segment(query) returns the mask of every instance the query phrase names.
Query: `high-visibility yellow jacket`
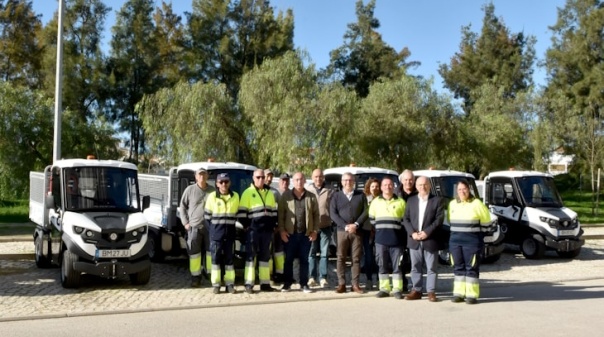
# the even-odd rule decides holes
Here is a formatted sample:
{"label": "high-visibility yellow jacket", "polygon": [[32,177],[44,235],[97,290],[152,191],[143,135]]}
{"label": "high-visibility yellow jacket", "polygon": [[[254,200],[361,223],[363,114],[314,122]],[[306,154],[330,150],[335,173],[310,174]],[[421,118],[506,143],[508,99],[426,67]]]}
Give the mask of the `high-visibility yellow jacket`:
{"label": "high-visibility yellow jacket", "polygon": [[236,229],[235,225],[237,220],[239,209],[239,196],[237,192],[232,191],[228,194],[222,196],[218,190],[209,195],[205,205],[204,215],[208,224],[210,239],[214,241],[218,241],[227,239],[234,240],[235,238]]}
{"label": "high-visibility yellow jacket", "polygon": [[373,199],[369,207],[369,218],[375,230],[375,243],[388,246],[406,246],[406,232],[402,224],[404,214],[406,205],[405,201],[401,198],[395,195],[391,199],[387,200],[381,196]]}
{"label": "high-visibility yellow jacket", "polygon": [[449,204],[447,214],[450,226],[450,243],[459,244],[474,244],[479,246],[483,245],[484,232],[488,231],[491,226],[491,217],[488,209],[477,197],[470,200],[464,201],[460,201],[456,199],[452,200]]}
{"label": "high-visibility yellow jacket", "polygon": [[239,209],[240,221],[244,228],[250,227],[255,230],[273,232],[277,225],[277,207],[274,195],[269,189],[259,189],[252,184],[252,185],[243,192],[240,200]]}

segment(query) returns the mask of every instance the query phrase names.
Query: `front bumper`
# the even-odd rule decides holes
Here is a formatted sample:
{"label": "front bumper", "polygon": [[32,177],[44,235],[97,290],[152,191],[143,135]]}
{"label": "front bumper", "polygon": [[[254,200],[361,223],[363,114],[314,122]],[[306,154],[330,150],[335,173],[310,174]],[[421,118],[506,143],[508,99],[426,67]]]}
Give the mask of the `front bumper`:
{"label": "front bumper", "polygon": [[493,244],[485,244],[483,252],[485,258],[488,257],[497,255],[502,253],[505,247],[503,243],[499,242],[501,243]]}
{"label": "front bumper", "polygon": [[140,272],[150,267],[150,260],[147,258],[136,261],[121,260],[115,259],[113,260],[92,262],[88,261],[79,261],[74,263],[74,268],[76,271],[107,278],[115,278],[115,277],[128,275]]}
{"label": "front bumper", "polygon": [[566,252],[577,250],[583,246],[585,242],[585,240],[581,238],[574,239],[570,239],[554,240],[547,238],[544,244],[549,248],[551,248],[557,251]]}

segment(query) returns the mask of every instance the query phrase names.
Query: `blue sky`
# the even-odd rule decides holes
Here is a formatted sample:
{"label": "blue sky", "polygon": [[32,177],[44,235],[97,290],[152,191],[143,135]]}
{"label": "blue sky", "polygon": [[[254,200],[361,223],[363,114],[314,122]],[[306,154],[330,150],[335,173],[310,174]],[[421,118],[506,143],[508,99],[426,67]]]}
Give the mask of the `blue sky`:
{"label": "blue sky", "polygon": [[[427,78],[434,77],[435,89],[442,87],[442,80],[437,72],[439,64],[448,63],[451,57],[458,51],[461,38],[461,27],[471,24],[473,31],[478,31],[482,28],[483,5],[492,1],[484,0],[376,0],[375,16],[382,26],[377,31],[382,34],[383,40],[398,51],[407,46],[411,52],[409,60],[421,62],[421,66],[410,71],[415,75],[421,75]],[[293,9],[295,20],[294,42],[296,47],[307,50],[313,62],[321,69],[329,63],[329,52],[342,45],[347,24],[356,21],[355,10],[356,0],[271,0],[270,4],[280,10]],[[538,60],[543,60],[546,50],[550,45],[551,33],[547,27],[555,24],[557,17],[557,7],[564,7],[565,0],[493,0],[496,15],[502,19],[512,33],[521,32],[537,37],[536,51]],[[58,2],[50,0],[33,0],[34,11],[43,15],[43,23],[48,22],[58,7]],[[110,38],[110,28],[113,24],[115,12],[124,4],[125,0],[105,0],[105,4],[113,9],[107,21],[105,39]],[[191,9],[191,0],[173,0],[173,9],[180,14]],[[538,84],[544,84],[545,72],[541,69],[535,68],[534,80]],[[156,5],[160,7],[162,0],[156,0]]]}

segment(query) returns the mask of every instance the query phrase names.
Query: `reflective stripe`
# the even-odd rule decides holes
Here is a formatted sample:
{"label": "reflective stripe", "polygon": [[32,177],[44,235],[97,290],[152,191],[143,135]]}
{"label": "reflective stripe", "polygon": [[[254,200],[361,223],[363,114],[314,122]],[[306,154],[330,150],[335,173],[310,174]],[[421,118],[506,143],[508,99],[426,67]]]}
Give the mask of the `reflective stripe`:
{"label": "reflective stripe", "polygon": [[482,232],[481,228],[479,227],[458,227],[451,225],[450,230],[452,232],[461,232],[465,233],[478,232]]}
{"label": "reflective stripe", "polygon": [[480,291],[478,279],[473,277],[466,277],[466,284],[465,282],[466,288],[466,296],[467,298],[471,298],[478,299],[479,297]]}
{"label": "reflective stripe", "polygon": [[466,296],[466,276],[454,276],[453,295],[453,296],[458,297],[465,298]]}
{"label": "reflective stripe", "polygon": [[383,224],[379,225],[375,225],[376,230],[381,229],[401,229],[402,227],[402,225],[398,224]]}
{"label": "reflective stripe", "polygon": [[389,278],[389,274],[379,274],[378,277],[379,281],[379,285],[380,291],[384,291],[389,293],[391,291],[391,287]]}

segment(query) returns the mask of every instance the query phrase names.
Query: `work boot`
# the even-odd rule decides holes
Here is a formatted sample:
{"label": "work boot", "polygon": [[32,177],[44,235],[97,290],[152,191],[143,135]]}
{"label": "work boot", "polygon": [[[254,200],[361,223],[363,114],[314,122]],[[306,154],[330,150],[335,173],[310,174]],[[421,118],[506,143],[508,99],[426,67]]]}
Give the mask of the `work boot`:
{"label": "work boot", "polygon": [[227,288],[227,292],[231,294],[235,294],[236,292],[234,285],[228,285]]}
{"label": "work boot", "polygon": [[213,287],[213,294],[219,294],[220,292],[220,287]]}
{"label": "work boot", "polygon": [[253,294],[253,287],[250,285],[245,285],[245,292],[248,294]]}
{"label": "work boot", "polygon": [[201,285],[201,276],[199,275],[197,276],[192,276],[191,283],[191,287],[194,288],[199,288]]}
{"label": "work boot", "polygon": [[268,284],[263,284],[260,286],[260,290],[264,292],[272,292],[277,290],[273,288]]}

